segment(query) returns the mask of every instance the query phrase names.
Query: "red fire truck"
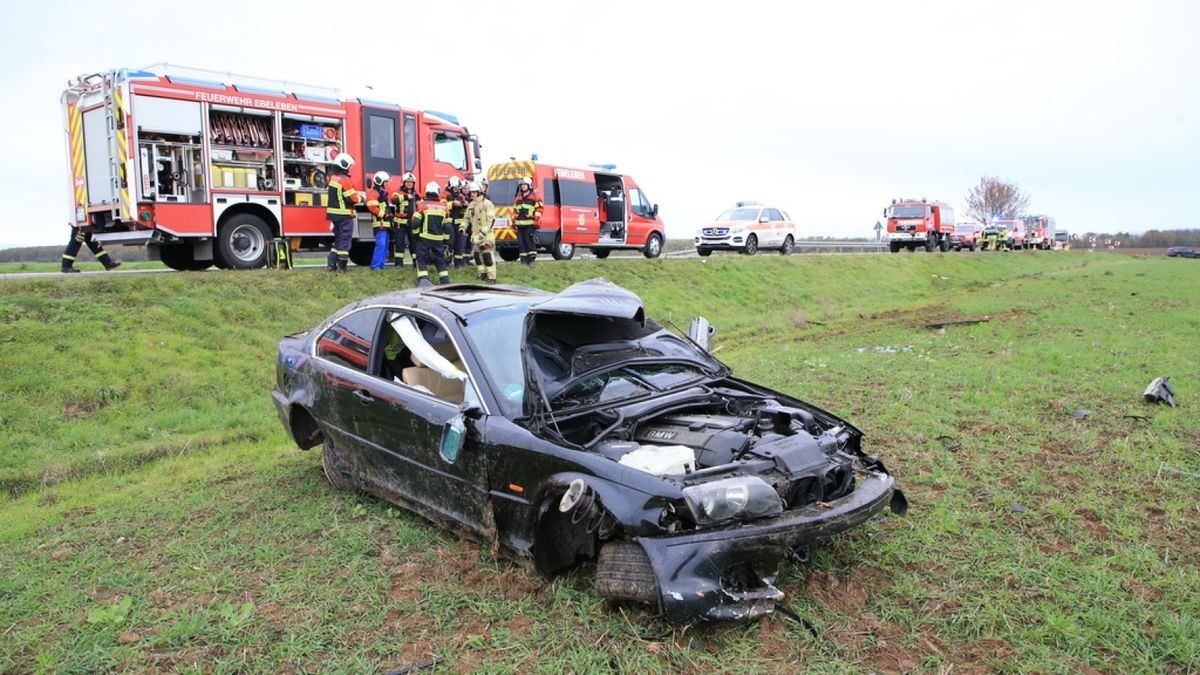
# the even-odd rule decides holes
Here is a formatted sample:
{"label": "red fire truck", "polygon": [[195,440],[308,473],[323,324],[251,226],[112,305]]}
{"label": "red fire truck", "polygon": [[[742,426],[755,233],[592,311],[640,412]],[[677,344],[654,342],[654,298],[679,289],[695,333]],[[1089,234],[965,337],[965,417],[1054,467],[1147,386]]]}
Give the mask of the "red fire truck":
{"label": "red fire truck", "polygon": [[[451,176],[466,177],[481,170],[478,141],[452,115],[363,99],[338,97],[337,90],[160,65],[146,70],[116,70],[77,77],[62,94],[72,195],[72,224],[92,232],[99,242],[149,246],[150,256],[177,270],[262,267],[271,238],[285,238],[293,250],[326,250],[333,241],[325,207],[328,165],[338,153],[348,152],[357,160],[351,176],[362,189],[376,170],[397,176],[412,170],[420,185],[435,180],[444,185]],[[373,241],[368,214],[360,215],[350,256],[359,265],[369,264]]]}
{"label": "red fire truck", "polygon": [[1054,218],[1043,215],[1036,216],[1028,216],[1024,219],[1026,227],[1026,246],[1041,250],[1050,250],[1055,242],[1056,231]]}
{"label": "red fire truck", "polygon": [[[607,258],[613,249],[639,249],[647,259],[659,257],[665,237],[665,228],[658,214],[658,205],[651,203],[631,176],[616,173],[606,168],[600,170],[572,168],[528,161],[515,161],[494,165],[488,169],[489,197],[497,207],[498,215],[511,220],[514,200],[520,178],[530,177],[543,202],[543,212],[537,235],[539,249],[547,250],[558,260],[571,259],[577,246],[587,246],[597,258]],[[501,259],[510,262],[518,259],[516,228],[508,221],[496,231],[496,246]]]}
{"label": "red fire truck", "polygon": [[886,220],[890,252],[897,253],[902,247],[912,251],[922,245],[929,253],[937,250],[948,251],[950,247],[950,238],[954,231],[955,221],[953,209],[947,204],[935,201],[904,199],[893,199],[891,205],[883,210]]}

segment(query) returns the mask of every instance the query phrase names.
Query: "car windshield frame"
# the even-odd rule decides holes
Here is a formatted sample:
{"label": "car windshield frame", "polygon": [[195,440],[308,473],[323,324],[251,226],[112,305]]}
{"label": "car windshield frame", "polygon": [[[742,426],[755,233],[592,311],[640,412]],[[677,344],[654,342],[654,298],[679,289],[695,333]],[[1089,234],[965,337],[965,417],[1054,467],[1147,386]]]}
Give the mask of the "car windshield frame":
{"label": "car windshield frame", "polygon": [[[635,360],[615,363],[583,373],[569,380],[549,401],[551,410],[557,413],[570,412],[637,400],[649,395],[661,395],[710,380],[712,376],[706,373],[695,363],[672,358],[640,358]],[[596,399],[565,407],[557,404],[590,382],[601,378],[605,379],[602,386],[598,391]],[[633,385],[632,394],[605,398],[604,394],[615,380]],[[675,371],[668,375],[676,375],[689,370],[692,375],[673,382],[655,382],[656,378],[664,373],[647,372],[654,369]]]}

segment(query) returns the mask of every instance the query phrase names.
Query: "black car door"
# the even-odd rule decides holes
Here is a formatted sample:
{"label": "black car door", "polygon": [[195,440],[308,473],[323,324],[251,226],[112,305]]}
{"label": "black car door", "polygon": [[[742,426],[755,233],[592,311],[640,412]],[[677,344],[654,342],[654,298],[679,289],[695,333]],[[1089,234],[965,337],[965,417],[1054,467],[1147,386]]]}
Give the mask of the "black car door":
{"label": "black car door", "polygon": [[361,408],[359,389],[370,368],[372,341],[378,333],[382,310],[378,308],[367,308],[349,312],[320,334],[315,345],[315,358],[312,362],[316,378],[313,412],[333,446],[335,452],[344,459],[354,478],[360,478],[356,460],[362,451]]}
{"label": "black car door", "polygon": [[[480,399],[470,373],[460,393],[449,398],[426,387],[405,381],[404,371],[414,368],[411,361],[412,350],[394,335],[390,322],[400,316],[409,316],[427,333],[442,339],[440,347],[448,356],[457,354],[462,341],[452,338],[443,322],[427,314],[398,309],[387,311],[378,339],[370,373],[352,377],[356,384],[356,428],[365,452],[364,467],[370,467],[369,481],[373,487],[432,520],[465,526],[484,537],[492,537],[488,505],[487,459],[475,434],[469,432],[464,447],[453,463],[443,459],[440,452],[443,430],[447,422],[456,416],[464,399],[477,403]],[[450,359],[460,364],[463,359]]]}

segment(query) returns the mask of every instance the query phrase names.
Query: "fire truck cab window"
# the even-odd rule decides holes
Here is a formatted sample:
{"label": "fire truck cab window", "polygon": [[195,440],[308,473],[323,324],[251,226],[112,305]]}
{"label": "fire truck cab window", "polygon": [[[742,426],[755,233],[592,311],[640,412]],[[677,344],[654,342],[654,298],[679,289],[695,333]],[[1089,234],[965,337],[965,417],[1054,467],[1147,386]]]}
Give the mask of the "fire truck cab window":
{"label": "fire truck cab window", "polygon": [[368,372],[370,362],[369,358],[373,339],[376,333],[381,311],[378,307],[354,312],[341,319],[323,333],[316,345],[316,355],[329,361],[362,372]]}
{"label": "fire truck cab window", "polygon": [[396,136],[395,123],[392,118],[374,115],[370,115],[369,119],[370,157],[377,159],[396,159]]}
{"label": "fire truck cab window", "polygon": [[447,164],[458,170],[467,171],[467,153],[464,139],[457,135],[445,133],[437,133],[434,138],[434,158],[437,162]]}
{"label": "fire truck cab window", "polygon": [[927,216],[927,206],[923,205],[896,205],[891,207],[892,209],[891,216],[897,218],[921,218]]}

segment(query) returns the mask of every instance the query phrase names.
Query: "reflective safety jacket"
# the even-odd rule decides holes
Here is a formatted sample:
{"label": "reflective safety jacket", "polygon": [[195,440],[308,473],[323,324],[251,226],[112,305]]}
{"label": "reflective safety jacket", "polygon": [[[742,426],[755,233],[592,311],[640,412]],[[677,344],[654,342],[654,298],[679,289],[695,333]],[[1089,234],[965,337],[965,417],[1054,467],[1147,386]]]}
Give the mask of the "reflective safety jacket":
{"label": "reflective safety jacket", "polygon": [[392,215],[390,211],[386,186],[382,188],[373,188],[366,205],[368,210],[372,215],[372,228],[391,227]]}
{"label": "reflective safety jacket", "polygon": [[518,228],[538,225],[542,214],[543,204],[535,191],[531,190],[523,195],[519,193],[515,196],[513,222]]}
{"label": "reflective safety jacket", "polygon": [[447,215],[448,210],[446,203],[436,198],[428,198],[421,201],[417,206],[411,222],[412,229],[423,239],[434,242],[443,243],[449,239],[452,228]]}
{"label": "reflective safety jacket", "polygon": [[358,203],[360,198],[358,191],[351,178],[347,174],[335,172],[329,175],[327,190],[328,197],[326,211],[327,217],[332,220],[354,215],[354,205]]}
{"label": "reflective safety jacket", "polygon": [[446,199],[449,211],[448,216],[452,225],[460,228],[464,227],[464,217],[467,204],[467,199],[461,190],[448,190]]}
{"label": "reflective safety jacket", "polygon": [[415,211],[418,202],[418,198],[415,189],[407,190],[403,186],[390,194],[388,198],[390,206],[390,213],[396,226],[401,227],[410,225],[410,220]]}
{"label": "reflective safety jacket", "polygon": [[495,215],[495,206],[488,198],[482,197],[471,201],[465,209],[465,224],[472,229],[472,240],[485,240],[494,237],[492,226]]}

